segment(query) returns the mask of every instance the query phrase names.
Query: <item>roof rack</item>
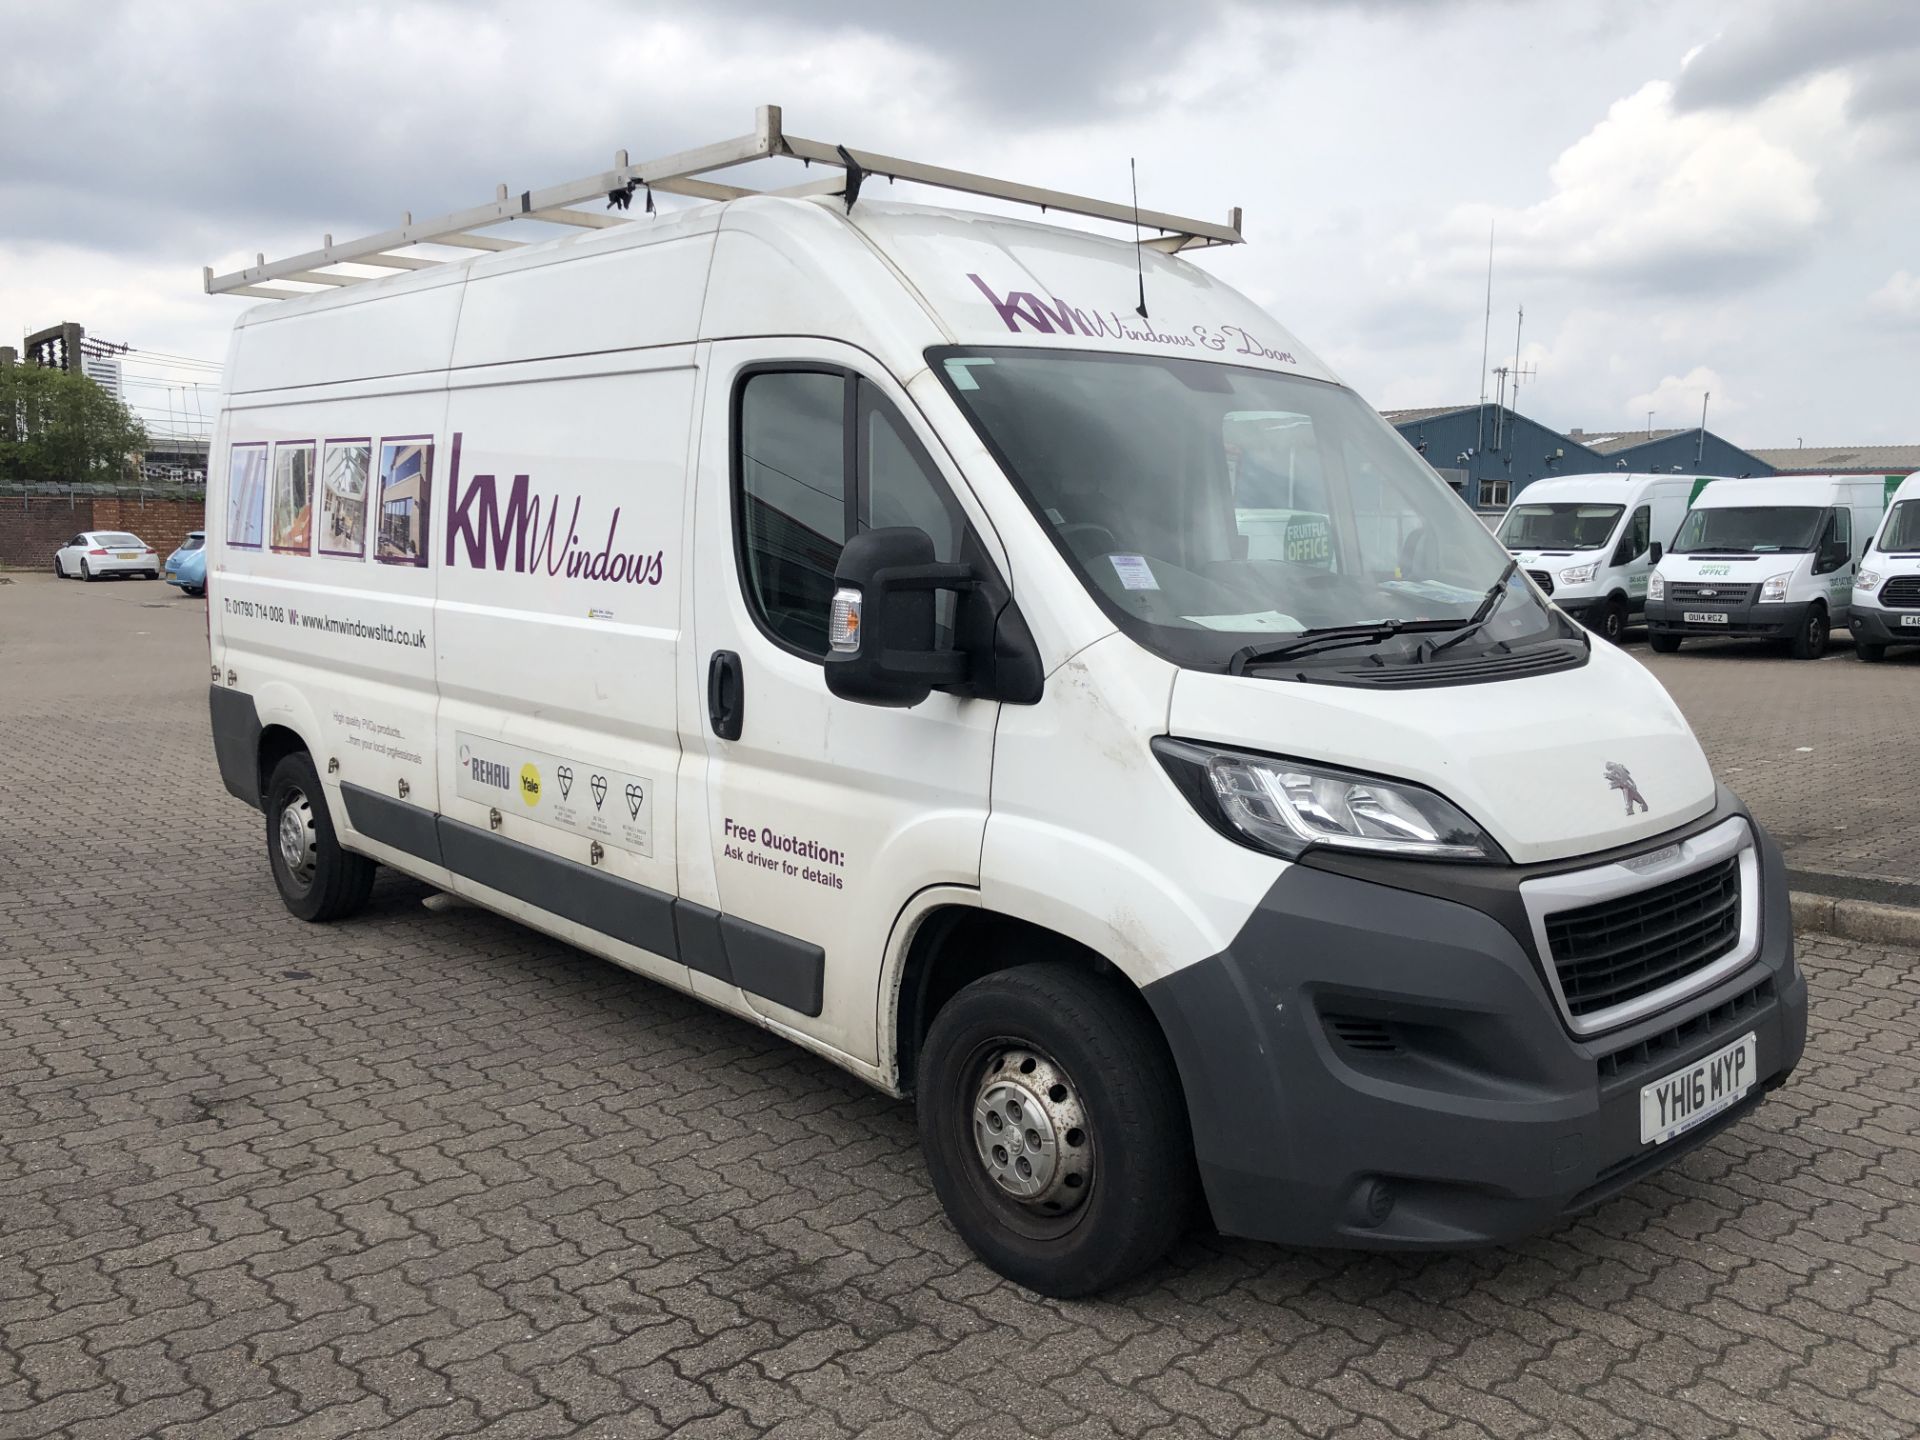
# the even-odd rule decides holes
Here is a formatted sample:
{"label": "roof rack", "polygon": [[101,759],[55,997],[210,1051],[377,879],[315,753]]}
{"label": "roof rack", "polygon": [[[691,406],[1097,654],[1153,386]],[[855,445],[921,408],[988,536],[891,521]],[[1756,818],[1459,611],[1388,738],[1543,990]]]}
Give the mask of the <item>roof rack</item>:
{"label": "roof rack", "polygon": [[[314,286],[348,286],[383,277],[338,271],[341,264],[395,270],[424,269],[459,258],[393,253],[423,244],[492,251],[513,249],[527,242],[481,232],[506,222],[532,220],[589,229],[629,224],[628,203],[641,188],[716,201],[756,194],[788,196],[843,195],[850,210],[866,177],[879,176],[1143,227],[1160,233],[1141,244],[1165,252],[1241,242],[1241,209],[1233,208],[1225,225],[1018,183],[785,134],[779,106],[758,107],[754,132],[634,165],[625,150],[617,151],[612,169],[557,185],[513,194],[500,184],[493,202],[417,223],[409,211],[399,228],[336,245],[329,234],[320,249],[269,263],[261,254],[253,267],[217,276],[209,266],[202,273],[206,293],[290,300],[316,291],[269,287],[261,282],[288,281]],[[838,174],[779,188],[756,190],[705,178],[709,173],[757,160],[783,157],[835,168]],[[572,208],[594,199],[606,202],[601,211]]]}

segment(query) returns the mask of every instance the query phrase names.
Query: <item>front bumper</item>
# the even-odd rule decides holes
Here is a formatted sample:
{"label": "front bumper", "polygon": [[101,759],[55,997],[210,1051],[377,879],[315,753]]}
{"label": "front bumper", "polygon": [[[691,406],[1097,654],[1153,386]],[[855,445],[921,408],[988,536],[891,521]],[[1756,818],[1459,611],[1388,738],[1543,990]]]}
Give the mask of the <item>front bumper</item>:
{"label": "front bumper", "polygon": [[[1169,1038],[1185,1087],[1199,1165],[1216,1224],[1224,1232],[1287,1244],[1377,1248],[1451,1248],[1513,1241],[1601,1201],[1733,1124],[1794,1069],[1804,1046],[1808,992],[1795,964],[1784,868],[1777,848],[1756,826],[1761,890],[1759,953],[1736,974],[1665,1011],[1601,1036],[1575,1037],[1547,989],[1519,897],[1518,880],[1546,871],[1586,868],[1597,860],[1516,870],[1346,860],[1290,866],[1228,950],[1151,985],[1146,993]],[[1640,1143],[1640,1088],[1752,1032],[1758,1043],[1756,1081],[1740,1104],[1661,1146]],[[1628,853],[1639,854],[1744,813],[1726,793],[1715,813]],[[1394,873],[1413,871],[1429,894],[1386,882]]]}
{"label": "front bumper", "polygon": [[1905,620],[1920,620],[1920,611],[1908,610],[1889,611],[1855,602],[1849,609],[1848,621],[1850,632],[1856,641],[1881,644],[1920,644],[1920,623],[1906,624]]}
{"label": "front bumper", "polygon": [[[1805,626],[1812,603],[1808,601],[1779,603],[1699,601],[1678,602],[1649,600],[1645,607],[1645,621],[1650,632],[1693,636],[1789,639],[1799,634]],[[1725,623],[1688,622],[1682,617],[1687,612],[1724,612],[1729,617]]]}

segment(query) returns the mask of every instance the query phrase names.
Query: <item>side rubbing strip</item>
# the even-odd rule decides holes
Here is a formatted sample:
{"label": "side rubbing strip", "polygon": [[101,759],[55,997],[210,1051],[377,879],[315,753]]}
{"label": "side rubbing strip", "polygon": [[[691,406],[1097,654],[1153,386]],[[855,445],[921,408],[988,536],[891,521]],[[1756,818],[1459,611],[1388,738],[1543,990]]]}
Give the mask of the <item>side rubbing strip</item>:
{"label": "side rubbing strip", "polygon": [[730,984],[736,983],[726,953],[721,926],[721,913],[711,908],[681,898],[673,902],[674,921],[680,960],[692,970],[712,976]]}
{"label": "side rubbing strip", "polygon": [[438,819],[441,852],[448,868],[469,879],[647,951],[670,958],[677,957],[671,897],[647,887],[443,816]]}
{"label": "side rubbing strip", "polygon": [[721,915],[720,924],[735,985],[807,1016],[819,1016],[823,1001],[824,952],[821,947],[733,916]]}
{"label": "side rubbing strip", "polygon": [[438,866],[443,862],[434,812],[348,782],[342,782],[340,786],[348,818],[353,828],[370,839],[403,851]]}

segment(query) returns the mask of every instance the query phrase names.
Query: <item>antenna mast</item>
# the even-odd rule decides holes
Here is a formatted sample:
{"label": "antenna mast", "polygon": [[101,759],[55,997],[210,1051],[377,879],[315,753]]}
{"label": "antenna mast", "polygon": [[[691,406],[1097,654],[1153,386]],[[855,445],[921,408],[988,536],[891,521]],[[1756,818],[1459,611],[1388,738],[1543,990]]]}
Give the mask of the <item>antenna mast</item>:
{"label": "antenna mast", "polygon": [[1479,419],[1475,451],[1476,459],[1484,447],[1484,427],[1490,334],[1491,292],[1494,246],[1494,221],[1489,219],[1489,243],[1484,313],[1483,318],[1483,345],[1479,393]]}

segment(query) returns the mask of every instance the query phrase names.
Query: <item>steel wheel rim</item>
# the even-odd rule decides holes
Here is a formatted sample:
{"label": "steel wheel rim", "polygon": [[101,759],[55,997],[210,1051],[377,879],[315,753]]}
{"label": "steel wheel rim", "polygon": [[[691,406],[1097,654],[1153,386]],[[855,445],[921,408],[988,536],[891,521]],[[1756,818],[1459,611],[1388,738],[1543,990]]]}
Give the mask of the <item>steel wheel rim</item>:
{"label": "steel wheel rim", "polygon": [[984,1046],[980,1061],[973,1069],[966,1120],[976,1163],[975,1178],[1004,1206],[1047,1229],[1076,1223],[1094,1187],[1096,1169],[1091,1127],[1084,1099],[1065,1067],[1030,1042],[1008,1039]]}
{"label": "steel wheel rim", "polygon": [[311,883],[317,859],[317,835],[314,829],[312,805],[302,790],[294,789],[288,795],[281,809],[277,832],[277,844],[280,858],[291,879],[303,888]]}

